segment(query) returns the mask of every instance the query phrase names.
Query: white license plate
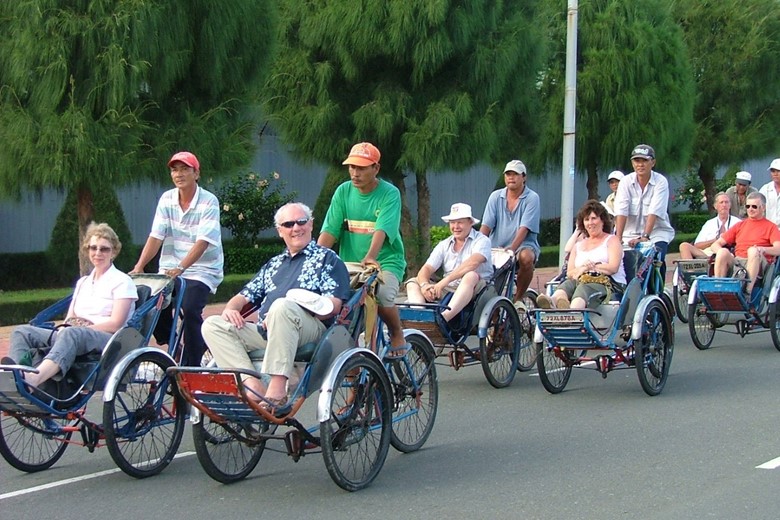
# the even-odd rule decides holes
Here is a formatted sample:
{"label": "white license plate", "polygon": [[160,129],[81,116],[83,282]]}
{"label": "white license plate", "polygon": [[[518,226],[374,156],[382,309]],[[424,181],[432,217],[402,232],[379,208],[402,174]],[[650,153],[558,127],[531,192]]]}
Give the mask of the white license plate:
{"label": "white license plate", "polygon": [[547,325],[570,326],[582,325],[584,322],[584,313],[570,313],[552,312],[546,313],[542,312],[540,316],[540,323]]}

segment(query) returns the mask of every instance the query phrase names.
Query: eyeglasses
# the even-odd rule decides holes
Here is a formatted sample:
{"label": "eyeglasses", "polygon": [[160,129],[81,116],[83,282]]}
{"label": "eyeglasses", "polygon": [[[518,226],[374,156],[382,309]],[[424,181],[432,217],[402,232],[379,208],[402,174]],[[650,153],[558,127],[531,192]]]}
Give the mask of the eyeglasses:
{"label": "eyeglasses", "polygon": [[289,229],[293,228],[296,224],[300,226],[304,226],[308,223],[310,219],[308,218],[301,218],[299,219],[290,221],[282,222],[278,224],[281,228],[282,227]]}
{"label": "eyeglasses", "polygon": [[92,252],[96,252],[98,251],[102,253],[106,253],[111,252],[112,248],[108,246],[107,246],[88,245],[87,249]]}
{"label": "eyeglasses", "polygon": [[759,209],[760,207],[760,205],[746,204],[745,208],[746,207],[748,209]]}

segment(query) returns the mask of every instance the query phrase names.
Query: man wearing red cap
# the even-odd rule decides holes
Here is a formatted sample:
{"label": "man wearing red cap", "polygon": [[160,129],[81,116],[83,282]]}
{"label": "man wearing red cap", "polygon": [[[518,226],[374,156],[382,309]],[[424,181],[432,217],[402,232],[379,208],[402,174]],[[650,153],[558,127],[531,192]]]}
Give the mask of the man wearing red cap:
{"label": "man wearing red cap", "polygon": [[[213,194],[199,187],[200,168],[198,159],[194,154],[184,151],[173,155],[167,164],[175,188],[164,192],[158,203],[150,234],[138,260],[131,273],[141,273],[162,247],[158,271],[172,277],[182,276],[187,282],[182,305],[184,350],[181,361],[183,366],[199,366],[206,347],[201,334],[202,315],[209,293],[215,293],[223,278],[223,256],[219,207],[219,202]],[[168,344],[173,320],[172,313],[162,312],[155,332],[155,337],[159,344]]]}
{"label": "man wearing red cap", "polygon": [[401,202],[400,191],[390,183],[377,177],[380,170],[380,151],[373,144],[365,142],[354,145],[343,164],[348,166],[350,179],[339,186],[334,194],[318,239],[318,244],[330,248],[339,241],[339,255],[344,261],[378,265],[381,269],[383,282],[378,289],[379,315],[388,327],[392,350],[390,355],[401,355],[408,349],[395,300],[406,269],[405,252],[400,232]]}

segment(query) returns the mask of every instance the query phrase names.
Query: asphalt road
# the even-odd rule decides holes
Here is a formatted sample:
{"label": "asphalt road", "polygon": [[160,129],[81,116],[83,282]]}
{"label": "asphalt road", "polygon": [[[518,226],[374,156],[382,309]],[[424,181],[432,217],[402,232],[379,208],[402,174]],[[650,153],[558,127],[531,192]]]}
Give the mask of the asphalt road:
{"label": "asphalt road", "polygon": [[[3,520],[51,518],[93,520],[110,518],[223,519],[244,518],[283,519],[403,518],[494,519],[777,519],[780,469],[756,468],[780,456],[780,407],[778,403],[780,356],[766,332],[741,338],[718,330],[711,350],[698,352],[692,345],[685,325],[677,323],[675,354],[667,386],[661,396],[649,397],[641,390],[635,371],[612,372],[605,381],[595,370],[575,370],[565,391],[557,396],[546,393],[534,372],[519,373],[511,387],[497,391],[488,385],[478,365],[457,371],[440,365],[440,403],[435,430],[421,451],[404,455],[392,450],[379,476],[370,488],[354,493],[344,492],[331,481],[320,454],[311,454],[294,464],[285,454],[268,452],[248,479],[232,485],[221,485],[204,474],[194,454],[188,426],[179,456],[160,476],[136,481],[116,469],[105,447],[93,453],[73,445],[52,469],[36,474],[22,474],[0,460],[0,516]],[[313,423],[314,412],[307,408],[299,416]],[[100,401],[92,402],[93,414],[100,414]]]}

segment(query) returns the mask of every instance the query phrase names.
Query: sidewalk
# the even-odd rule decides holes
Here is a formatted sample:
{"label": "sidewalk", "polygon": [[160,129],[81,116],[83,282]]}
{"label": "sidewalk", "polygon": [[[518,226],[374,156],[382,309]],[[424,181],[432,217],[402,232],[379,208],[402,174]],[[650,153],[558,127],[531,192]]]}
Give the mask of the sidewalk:
{"label": "sidewalk", "polygon": [[[555,267],[536,268],[530,287],[540,293],[544,292],[545,284],[559,272],[559,269]],[[7,355],[9,346],[9,339],[13,326],[0,327],[0,357]],[[675,267],[673,262],[679,258],[679,254],[675,253],[667,255],[666,261],[667,265],[666,282],[668,287],[670,285],[673,272]],[[208,305],[204,310],[205,317],[221,313],[224,303]]]}

